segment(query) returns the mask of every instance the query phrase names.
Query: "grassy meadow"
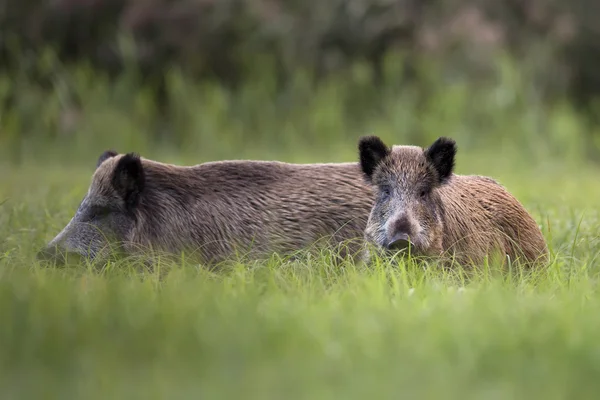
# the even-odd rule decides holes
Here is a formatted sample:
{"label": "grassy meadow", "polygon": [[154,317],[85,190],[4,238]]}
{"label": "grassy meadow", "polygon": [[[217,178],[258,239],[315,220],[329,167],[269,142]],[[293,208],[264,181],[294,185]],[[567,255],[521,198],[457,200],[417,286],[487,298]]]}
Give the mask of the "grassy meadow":
{"label": "grassy meadow", "polygon": [[[519,69],[500,62],[497,81],[481,86],[459,77],[451,81],[433,72],[429,98],[417,101],[417,93],[395,81],[392,67],[385,90],[374,91],[361,69],[312,89],[299,77],[283,98],[271,94],[268,78],[249,83],[243,93],[233,98],[220,88],[196,84],[173,74],[170,89],[174,104],[170,134],[157,132],[154,111],[146,93],[137,89],[131,76],[111,85],[83,69],[63,73],[51,94],[43,94],[25,81],[11,83],[20,86],[15,110],[1,118],[0,153],[0,398],[124,399],[271,398],[342,399],[385,398],[464,399],[550,399],[593,398],[600,389],[600,294],[597,289],[600,275],[600,170],[589,158],[599,149],[581,118],[564,101],[547,105]],[[185,262],[161,265],[162,271],[147,272],[121,261],[97,270],[82,264],[58,269],[36,263],[35,252],[68,222],[85,192],[98,156],[105,148],[137,152],[160,161],[188,164],[227,158],[275,159],[295,162],[352,161],[357,159],[356,140],[365,133],[379,134],[387,143],[427,145],[443,134],[458,140],[457,173],[492,175],[520,199],[540,224],[553,254],[549,267],[529,274],[500,274],[488,265],[472,277],[381,260],[370,268],[359,265],[332,266],[326,255],[291,262],[280,258],[244,265],[232,264],[218,273]],[[60,131],[61,113],[67,106],[62,86],[76,90],[82,104],[76,129]],[[0,88],[12,84],[0,78]]]}

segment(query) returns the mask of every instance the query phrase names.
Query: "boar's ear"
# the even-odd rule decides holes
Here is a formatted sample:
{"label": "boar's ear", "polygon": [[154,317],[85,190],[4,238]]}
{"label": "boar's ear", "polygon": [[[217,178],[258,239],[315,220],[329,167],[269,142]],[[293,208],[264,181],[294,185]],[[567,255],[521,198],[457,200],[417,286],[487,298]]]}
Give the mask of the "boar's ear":
{"label": "boar's ear", "polygon": [[118,155],[118,153],[112,150],[107,150],[101,154],[97,161],[96,168],[97,168],[105,161],[110,158],[114,157]]}
{"label": "boar's ear", "polygon": [[128,153],[121,158],[118,162],[113,173],[112,184],[117,193],[123,198],[127,207],[132,208],[137,205],[141,193],[144,188],[145,182],[145,176],[141,161],[139,156],[133,153]]}
{"label": "boar's ear", "polygon": [[390,150],[378,136],[365,136],[360,138],[358,146],[359,150],[359,155],[361,168],[368,181],[370,181],[375,170],[381,161],[390,154]]}
{"label": "boar's ear", "polygon": [[436,171],[437,171],[440,183],[444,183],[449,178],[453,171],[455,164],[455,157],[457,149],[455,141],[452,139],[444,137],[440,137],[430,146],[424,151],[426,157],[432,164]]}

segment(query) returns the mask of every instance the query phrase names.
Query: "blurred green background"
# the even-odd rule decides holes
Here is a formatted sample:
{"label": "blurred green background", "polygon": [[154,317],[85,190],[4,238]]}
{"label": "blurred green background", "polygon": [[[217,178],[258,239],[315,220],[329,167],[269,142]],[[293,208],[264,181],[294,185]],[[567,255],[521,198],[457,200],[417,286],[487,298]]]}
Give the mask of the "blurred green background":
{"label": "blurred green background", "polygon": [[559,1],[429,0],[194,0],[160,1],[108,0],[102,1],[64,0],[53,2],[7,0],[0,9],[0,82],[1,126],[0,145],[4,159],[16,164],[49,158],[62,163],[87,162],[109,146],[120,151],[136,150],[149,157],[184,157],[194,160],[229,158],[331,159],[353,158],[358,135],[376,133],[388,141],[425,145],[441,134],[455,137],[464,151],[503,149],[518,158],[599,159],[600,139],[595,102],[600,90],[600,29],[594,21],[596,3],[588,0]]}

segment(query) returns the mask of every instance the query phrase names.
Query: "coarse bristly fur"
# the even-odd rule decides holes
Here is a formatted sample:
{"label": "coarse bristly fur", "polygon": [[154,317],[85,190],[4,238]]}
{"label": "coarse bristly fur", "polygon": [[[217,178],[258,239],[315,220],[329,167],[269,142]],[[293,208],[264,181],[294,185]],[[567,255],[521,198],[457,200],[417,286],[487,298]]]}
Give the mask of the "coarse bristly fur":
{"label": "coarse bristly fur", "polygon": [[451,259],[465,265],[481,264],[487,256],[501,255],[505,260],[507,255],[511,262],[517,261],[529,266],[546,262],[548,257],[547,245],[539,227],[536,222],[517,199],[495,180],[483,176],[454,174],[455,158],[457,150],[455,141],[449,138],[441,137],[427,148],[397,145],[389,148],[377,136],[364,136],[359,141],[359,159],[366,181],[376,189],[375,205],[371,211],[365,232],[365,241],[386,253],[409,250],[412,255],[433,257],[447,263]]}
{"label": "coarse bristly fur", "polygon": [[[348,251],[359,246],[373,202],[373,189],[364,181],[359,163],[295,164],[273,161],[220,161],[191,166],[178,166],[145,159],[133,154],[118,154],[113,151],[106,151],[99,157],[89,190],[71,221],[47,246],[39,256],[57,261],[60,253],[72,252],[98,260],[108,244],[116,245],[127,254],[133,254],[144,248],[176,254],[185,250],[207,263],[217,263],[237,254],[258,258],[267,256],[273,253],[290,254],[325,240],[330,245],[348,245]],[[351,240],[357,240],[353,248]]]}

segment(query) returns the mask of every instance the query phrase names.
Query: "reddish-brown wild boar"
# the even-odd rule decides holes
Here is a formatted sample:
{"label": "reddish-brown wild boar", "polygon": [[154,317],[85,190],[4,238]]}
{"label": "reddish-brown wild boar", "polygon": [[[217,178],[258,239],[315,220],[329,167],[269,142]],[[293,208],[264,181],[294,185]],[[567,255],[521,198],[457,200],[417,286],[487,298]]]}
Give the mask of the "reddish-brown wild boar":
{"label": "reddish-brown wild boar", "polygon": [[360,139],[358,147],[361,167],[366,179],[376,190],[376,199],[368,220],[365,235],[366,241],[385,252],[409,249],[411,254],[421,256],[434,256],[449,261],[450,257],[462,264],[481,263],[485,257],[499,254],[513,262],[518,259],[528,265],[545,262],[548,256],[546,243],[538,225],[517,199],[493,179],[481,176],[454,174],[456,143],[452,139],[441,137],[426,149],[415,146],[393,146],[389,148],[377,136],[367,136]]}

